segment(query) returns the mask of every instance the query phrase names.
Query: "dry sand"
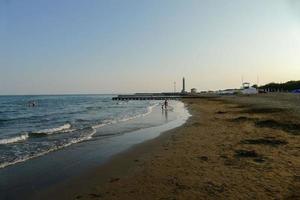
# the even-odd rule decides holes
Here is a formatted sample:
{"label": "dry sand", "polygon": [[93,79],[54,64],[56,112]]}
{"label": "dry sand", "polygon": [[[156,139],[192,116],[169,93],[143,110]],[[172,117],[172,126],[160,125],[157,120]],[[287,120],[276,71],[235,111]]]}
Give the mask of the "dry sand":
{"label": "dry sand", "polygon": [[300,100],[298,96],[280,95],[260,95],[251,97],[237,97],[207,98],[184,100],[187,106],[193,116],[183,126],[165,133],[161,137],[137,146],[129,151],[115,157],[106,165],[87,175],[62,186],[57,187],[43,194],[49,198],[72,199],[151,199],[188,199],[300,199],[300,120],[299,116]]}

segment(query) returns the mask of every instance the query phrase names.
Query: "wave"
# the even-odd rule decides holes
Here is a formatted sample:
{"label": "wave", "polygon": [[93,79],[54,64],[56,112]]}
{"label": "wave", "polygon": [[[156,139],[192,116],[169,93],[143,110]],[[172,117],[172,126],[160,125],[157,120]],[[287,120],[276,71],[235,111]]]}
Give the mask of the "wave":
{"label": "wave", "polygon": [[73,144],[81,142],[92,139],[92,137],[96,132],[96,130],[92,128],[89,129],[91,129],[91,133],[83,137],[77,138],[75,138],[71,140],[67,143],[63,145],[59,146],[55,146],[52,148],[46,151],[41,152],[31,156],[26,156],[18,159],[11,162],[8,162],[0,163],[0,169],[8,166],[13,165],[17,163],[24,162],[30,159],[36,158],[44,155],[57,150],[67,147]]}
{"label": "wave", "polygon": [[50,129],[46,129],[39,131],[35,133],[26,133],[16,136],[8,138],[0,138],[0,145],[10,144],[20,142],[27,140],[30,136],[43,135],[49,135],[60,131],[64,133],[75,131],[77,129],[70,129],[71,125],[70,124],[66,124],[64,125],[56,128]]}
{"label": "wave", "polygon": [[[91,132],[86,135],[82,137],[76,138],[71,139],[71,140],[64,144],[59,146],[55,146],[48,150],[38,153],[34,155],[30,155],[23,157],[17,159],[17,160],[1,163],[0,164],[0,168],[4,168],[8,166],[13,165],[17,163],[23,162],[27,160],[35,158],[49,153],[69,146],[77,143],[92,139],[94,134],[97,132],[96,129],[107,125],[114,124],[120,122],[124,122],[133,119],[145,116],[151,113],[154,107],[158,105],[160,103],[156,103],[147,107],[147,111],[144,113],[139,114],[132,116],[126,116],[120,119],[109,120],[105,120],[100,124],[92,126],[87,128],[81,129],[82,131],[87,130]],[[42,130],[32,133],[22,135],[17,137],[5,139],[0,140],[0,144],[8,144],[8,142],[12,143],[15,142],[25,140],[30,136],[32,136],[31,134],[33,134],[33,136],[38,136],[49,135],[59,132],[64,132],[62,133],[70,132],[75,130],[77,129],[71,129],[71,124],[67,123],[63,125],[55,128],[46,129]],[[115,134],[107,134],[105,135],[101,135],[102,137],[104,136],[108,136],[113,135]]]}
{"label": "wave", "polygon": [[28,137],[29,137],[27,133],[17,136],[9,138],[6,138],[0,139],[0,144],[9,144],[23,141],[28,139]]}
{"label": "wave", "polygon": [[57,132],[69,132],[70,128],[71,128],[71,124],[67,123],[63,125],[55,128],[46,129],[42,130],[32,133],[30,134],[43,134],[50,135]]}
{"label": "wave", "polygon": [[146,116],[152,112],[153,108],[159,105],[159,103],[157,103],[147,107],[147,111],[144,113],[139,114],[132,116],[126,116],[120,119],[116,120],[106,120],[104,121],[100,124],[92,126],[92,128],[96,129],[99,128],[100,128],[107,125],[115,124],[119,122],[124,122],[134,119],[141,117],[142,117]]}
{"label": "wave", "polygon": [[159,105],[159,103],[156,103],[147,107],[147,111],[144,113],[138,114],[134,116],[132,116],[126,117],[118,121],[126,121],[141,117],[147,116],[148,115],[152,112],[153,108]]}
{"label": "wave", "polygon": [[57,132],[61,132],[65,133],[70,132],[76,130],[74,129],[70,129],[71,127],[71,125],[67,123],[59,127],[48,129],[41,130],[36,132],[27,133],[16,136],[10,138],[6,138],[0,139],[0,145],[7,144],[9,144],[23,141],[27,140],[30,136],[35,136],[50,135]]}

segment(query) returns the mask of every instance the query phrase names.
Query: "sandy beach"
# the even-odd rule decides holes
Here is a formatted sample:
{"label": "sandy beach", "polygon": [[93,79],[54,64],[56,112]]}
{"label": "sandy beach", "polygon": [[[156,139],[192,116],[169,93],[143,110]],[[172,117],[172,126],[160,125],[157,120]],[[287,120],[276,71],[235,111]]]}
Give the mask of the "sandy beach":
{"label": "sandy beach", "polygon": [[129,150],[114,157],[107,163],[99,168],[84,175],[36,194],[36,199],[131,199],[242,199],[300,199],[300,117],[300,99],[298,95],[280,94],[262,94],[262,95],[231,97],[206,97],[195,99],[183,100],[192,115],[188,121],[182,126],[162,134],[160,137],[135,146]]}
{"label": "sandy beach", "polygon": [[221,0],[217,1],[201,0],[104,0],[76,1],[0,0],[0,200],[214,200],[270,200],[300,200],[300,55],[300,0]]}

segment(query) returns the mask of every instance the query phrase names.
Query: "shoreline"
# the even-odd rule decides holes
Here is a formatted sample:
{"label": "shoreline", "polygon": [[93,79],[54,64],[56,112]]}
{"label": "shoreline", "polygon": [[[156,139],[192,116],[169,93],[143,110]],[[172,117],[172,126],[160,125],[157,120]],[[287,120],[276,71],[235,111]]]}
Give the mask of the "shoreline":
{"label": "shoreline", "polygon": [[[156,137],[162,132],[179,126],[185,121],[188,116],[187,110],[183,107],[183,103],[174,101],[172,104],[174,111],[166,113],[161,111],[160,107],[156,106],[150,114],[142,117],[99,128],[92,139],[84,142],[75,144],[67,148],[62,149],[37,158],[28,160],[28,161],[4,168],[0,170],[0,175],[2,178],[0,182],[0,198],[7,199],[32,199],[34,195],[54,186],[59,185],[75,177],[82,177],[81,174],[91,171],[108,162],[113,156],[122,152],[135,145]],[[109,136],[101,136],[107,134]],[[111,133],[115,136],[110,136]]]}
{"label": "shoreline", "polygon": [[[137,172],[141,161],[146,160],[153,155],[154,152],[160,150],[156,147],[163,145],[167,140],[171,138],[175,131],[185,125],[184,124],[180,126],[166,131],[161,132],[159,136],[154,138],[132,146],[128,149],[121,152],[115,155],[110,158],[104,163],[99,166],[95,169],[86,172],[78,176],[40,192],[39,192],[32,197],[37,200],[42,198],[46,200],[55,199],[61,200],[66,199],[76,199],[82,195],[79,194],[86,193],[84,194],[90,193],[91,190],[97,189],[98,185],[103,185],[109,182],[113,182],[117,181],[121,178],[129,176]],[[80,195],[74,195],[74,191]],[[87,195],[91,198],[93,195]],[[59,191],[59,194],[56,193]]]}

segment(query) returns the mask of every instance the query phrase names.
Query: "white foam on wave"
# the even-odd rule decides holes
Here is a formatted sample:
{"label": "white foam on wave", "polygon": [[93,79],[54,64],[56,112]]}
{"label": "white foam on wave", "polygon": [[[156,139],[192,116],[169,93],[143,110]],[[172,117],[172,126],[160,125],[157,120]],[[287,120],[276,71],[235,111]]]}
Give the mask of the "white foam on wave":
{"label": "white foam on wave", "polygon": [[28,139],[28,137],[29,137],[27,133],[17,136],[9,138],[6,138],[0,139],[0,144],[9,144],[23,141]]}
{"label": "white foam on wave", "polygon": [[118,123],[117,122],[116,120],[104,120],[102,123],[92,126],[93,130],[94,129],[100,128],[107,125]]}
{"label": "white foam on wave", "polygon": [[134,119],[146,116],[150,114],[153,110],[153,108],[159,105],[159,103],[156,103],[147,107],[147,111],[144,113],[139,114],[132,116],[126,116],[120,119],[116,120],[107,120],[102,122],[101,124],[95,125],[91,128],[95,128],[94,129],[100,128],[107,125],[115,124],[119,122],[124,122]]}
{"label": "white foam on wave", "polygon": [[35,133],[41,134],[45,134],[50,135],[57,132],[61,131],[65,132],[69,132],[67,130],[71,128],[71,126],[68,122],[67,124],[65,124],[61,126],[54,128],[46,129],[38,131]]}
{"label": "white foam on wave", "polygon": [[76,143],[83,142],[83,141],[92,139],[92,137],[96,132],[97,131],[93,128],[92,127],[92,132],[86,136],[85,137],[77,138],[72,139],[72,140],[65,144],[60,146],[57,146],[53,148],[43,152],[41,152],[32,156],[26,156],[17,160],[16,160],[12,162],[5,162],[0,164],[0,169],[12,165],[29,160],[30,159],[36,158],[44,155],[57,150],[64,148]]}
{"label": "white foam on wave", "polygon": [[147,107],[147,111],[144,113],[138,114],[134,116],[125,117],[122,119],[118,120],[119,122],[123,122],[127,121],[141,117],[143,117],[148,115],[154,110],[152,109],[160,104],[158,103],[156,103]]}

